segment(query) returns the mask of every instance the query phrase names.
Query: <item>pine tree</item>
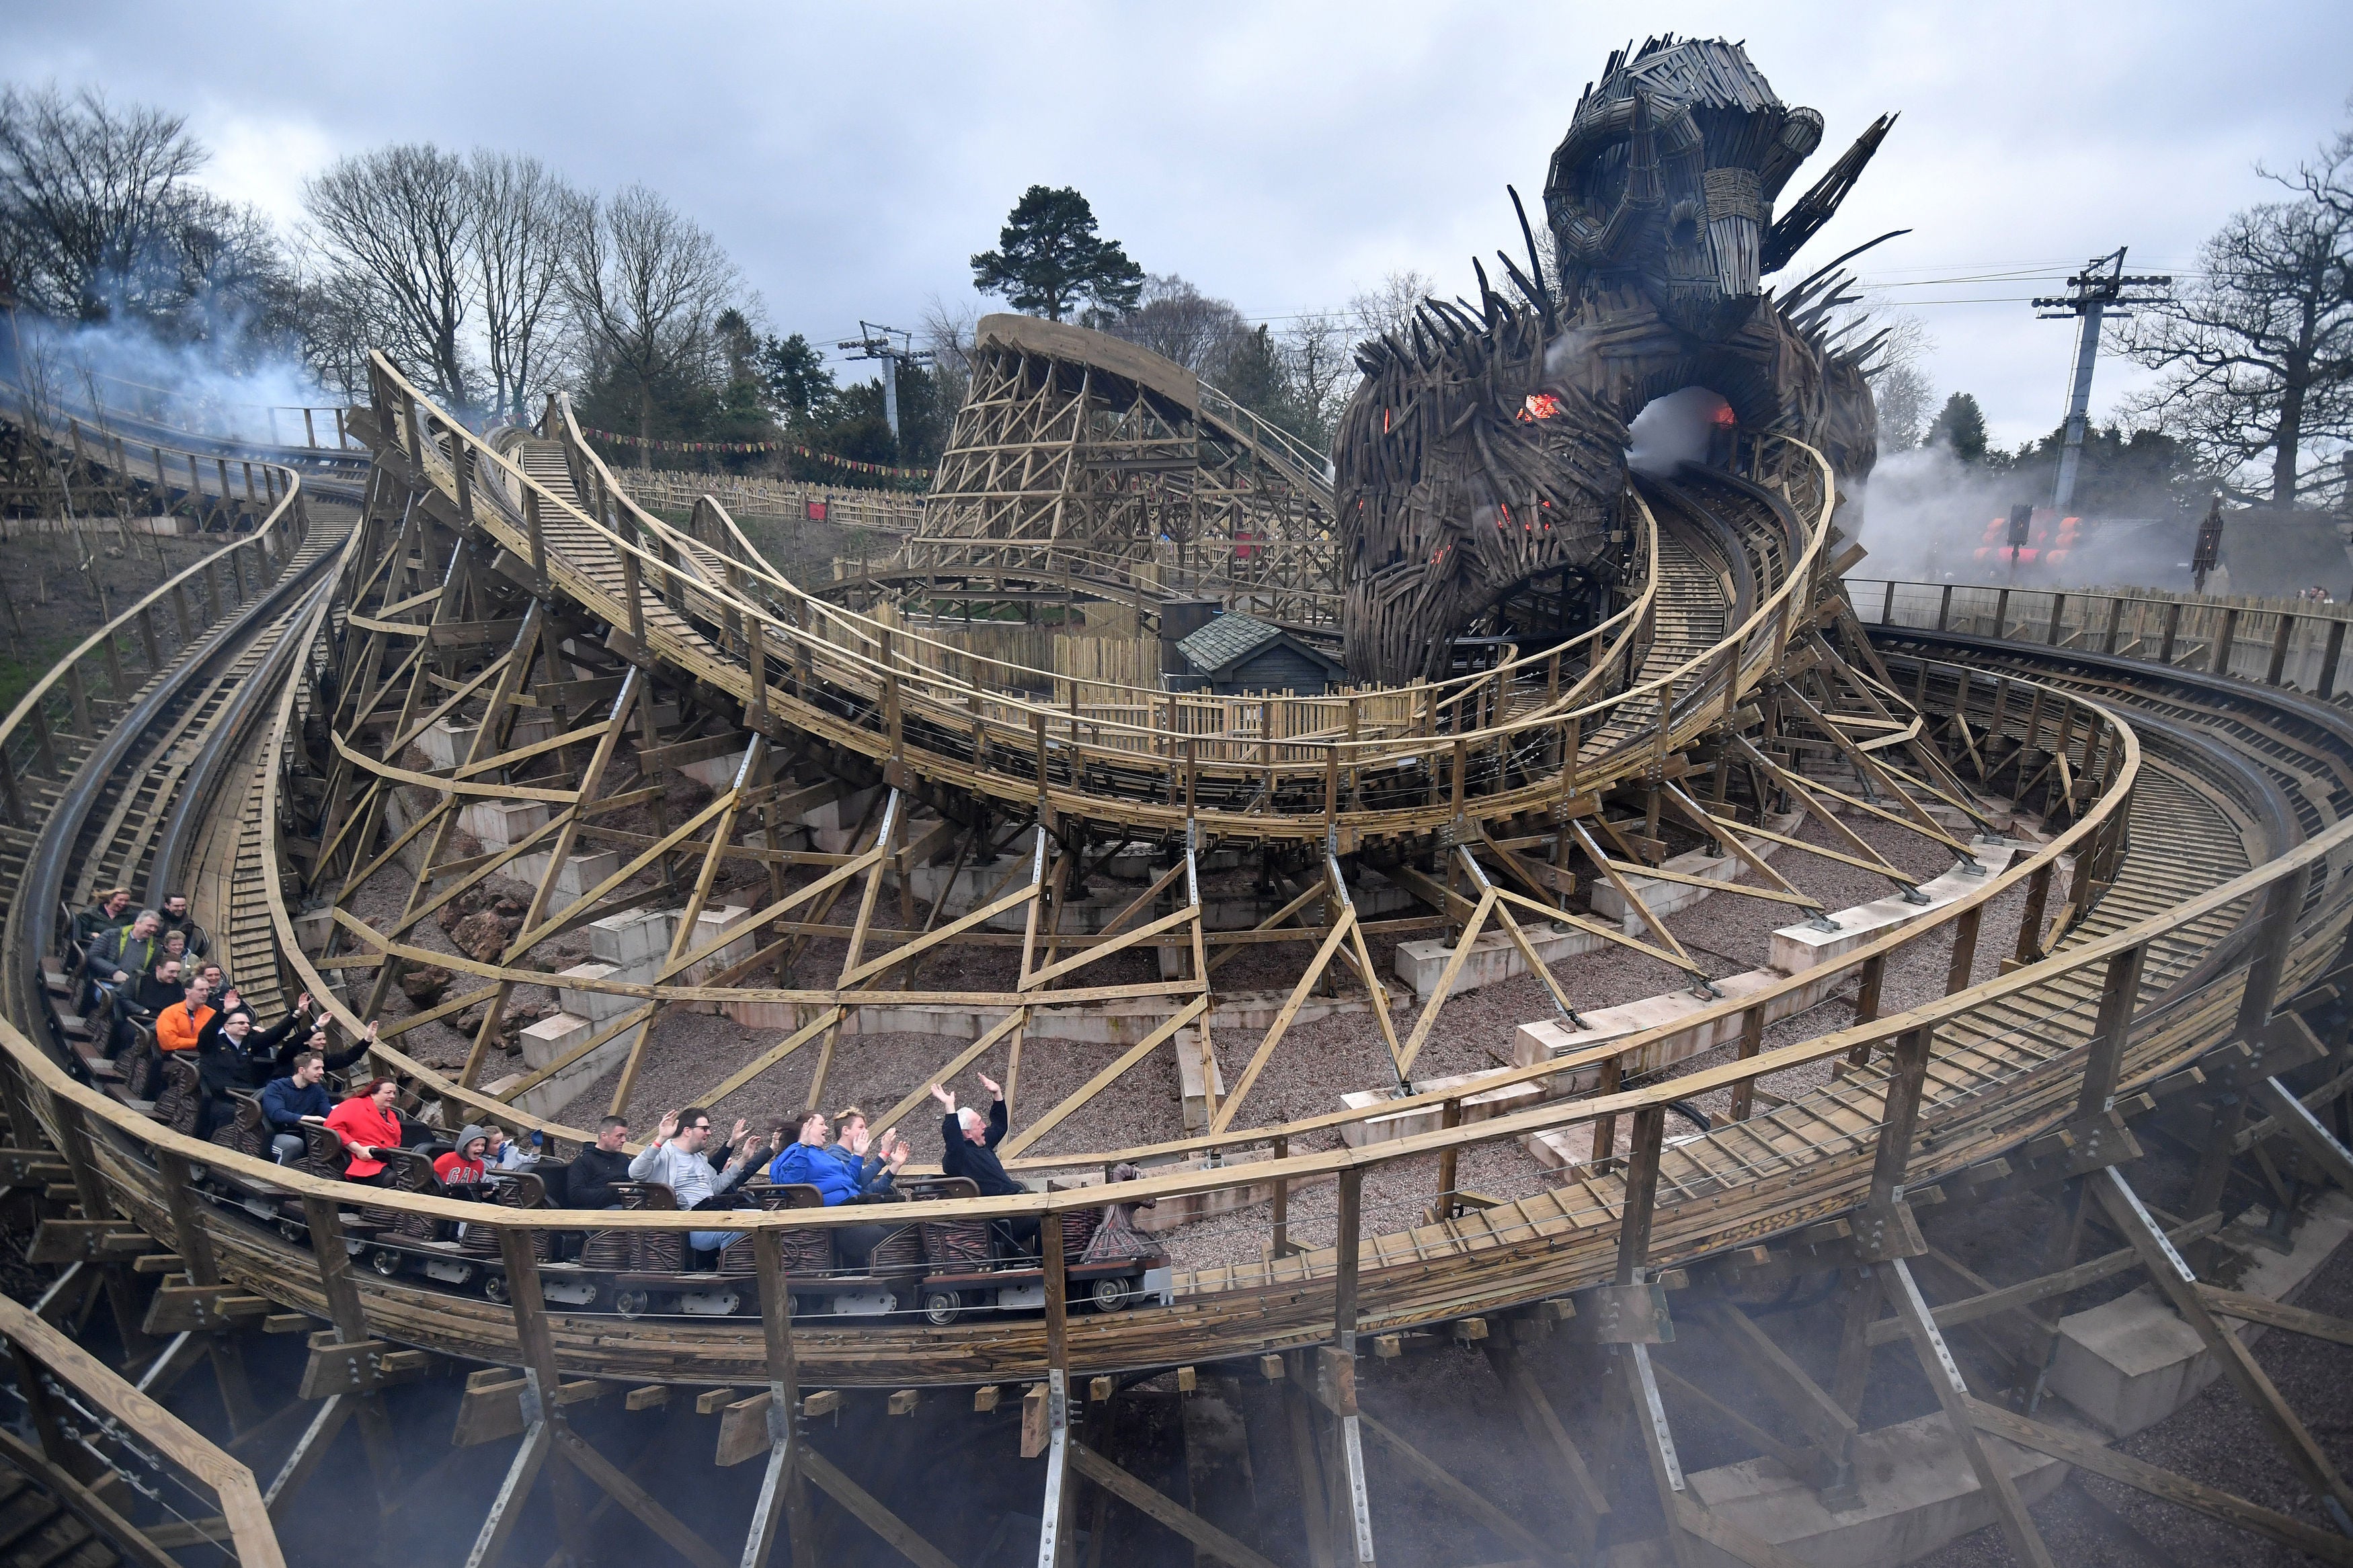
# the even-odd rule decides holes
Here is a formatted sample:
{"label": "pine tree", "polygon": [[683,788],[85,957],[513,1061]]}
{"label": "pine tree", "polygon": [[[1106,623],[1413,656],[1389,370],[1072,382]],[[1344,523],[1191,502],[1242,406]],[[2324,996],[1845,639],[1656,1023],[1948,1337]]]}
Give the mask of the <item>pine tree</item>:
{"label": "pine tree", "polygon": [[1077,189],[1033,185],[1024,194],[1000,231],[999,248],[971,258],[975,285],[980,292],[1003,294],[1015,310],[1060,321],[1083,298],[1107,310],[1124,311],[1136,306],[1145,276],[1117,242],[1100,238],[1091,205]]}
{"label": "pine tree", "polygon": [[1986,423],[1980,406],[1971,394],[1957,392],[1951,394],[1923,438],[1923,446],[1946,445],[1962,462],[1978,463],[1986,458],[1988,444]]}

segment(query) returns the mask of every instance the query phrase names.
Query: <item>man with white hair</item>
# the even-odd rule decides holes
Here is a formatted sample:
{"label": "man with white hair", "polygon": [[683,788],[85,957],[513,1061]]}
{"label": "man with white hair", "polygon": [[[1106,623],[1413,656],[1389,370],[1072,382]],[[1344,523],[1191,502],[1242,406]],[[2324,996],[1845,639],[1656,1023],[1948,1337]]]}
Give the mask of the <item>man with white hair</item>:
{"label": "man with white hair", "polygon": [[[1008,1196],[1026,1193],[1030,1189],[1007,1173],[995,1149],[1008,1131],[1008,1118],[1000,1085],[983,1073],[978,1080],[992,1095],[991,1110],[986,1119],[973,1107],[957,1107],[955,1095],[934,1083],[929,1092],[946,1108],[941,1123],[944,1149],[941,1166],[944,1175],[972,1180],[982,1196]],[[999,1222],[1018,1245],[1035,1247],[1039,1222],[1033,1216]]]}

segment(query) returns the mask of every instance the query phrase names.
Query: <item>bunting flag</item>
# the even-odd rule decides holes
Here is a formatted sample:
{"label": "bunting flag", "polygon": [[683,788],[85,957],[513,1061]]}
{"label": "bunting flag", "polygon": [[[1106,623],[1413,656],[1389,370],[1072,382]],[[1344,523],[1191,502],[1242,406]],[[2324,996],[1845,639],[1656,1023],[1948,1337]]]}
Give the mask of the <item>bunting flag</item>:
{"label": "bunting flag", "polygon": [[930,480],[934,470],[894,467],[858,461],[790,443],[777,442],[754,443],[688,442],[651,439],[583,426],[584,433],[594,439],[647,449],[685,453],[754,454],[785,452],[862,473],[913,480]]}

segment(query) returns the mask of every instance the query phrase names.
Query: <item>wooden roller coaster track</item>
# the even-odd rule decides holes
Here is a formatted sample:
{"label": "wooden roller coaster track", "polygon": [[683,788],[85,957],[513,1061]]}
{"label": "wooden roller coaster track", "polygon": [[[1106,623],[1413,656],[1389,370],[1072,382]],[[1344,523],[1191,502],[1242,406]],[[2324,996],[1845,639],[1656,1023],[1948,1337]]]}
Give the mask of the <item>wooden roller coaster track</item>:
{"label": "wooden roller coaster track", "polygon": [[[465,802],[539,802],[548,869],[524,930],[557,920],[549,889],[600,797],[537,760],[609,755],[623,738],[748,760],[666,847],[701,862],[684,933],[734,832],[795,788],[754,765],[766,750],[865,766],[892,800],[1034,816],[1023,984],[999,993],[874,992],[860,983],[906,960],[861,954],[884,874],[916,858],[887,825],[815,878],[862,891],[841,979],[830,987],[741,984],[774,954],[686,978],[710,952],[680,937],[653,982],[586,984],[630,1003],[641,1044],[659,1008],[698,1002],[777,1003],[826,1014],[930,999],[1016,1015],[1150,990],[1198,1025],[1210,995],[1198,897],[1146,925],[1192,941],[1192,978],[1147,987],[1027,984],[1094,950],[1033,963],[1049,870],[1099,835],[1156,836],[1176,848],[1173,889],[1208,841],[1304,846],[1335,905],[1293,1009],[1355,921],[1340,858],[1386,847],[1437,866],[1419,877],[1467,948],[1483,921],[1564,914],[1490,878],[1527,874],[1516,842],[1572,838],[1615,883],[1665,868],[1599,848],[1612,793],[1642,788],[1725,828],[1682,784],[1702,748],[1718,782],[1738,763],[1798,800],[1901,823],[1955,851],[1968,889],[1837,954],[1873,996],[1887,961],[1933,935],[1955,950],[1944,997],[1789,1046],[1761,1047],[1779,988],[1707,999],[1672,1022],[1478,1079],[1479,1093],[1600,1074],[1605,1090],[1465,1122],[1461,1088],[1419,1089],[1400,1045],[1398,1093],[1371,1107],[1250,1126],[1227,1113],[1196,1136],[1010,1160],[1039,1173],[1139,1160],[1134,1196],[1170,1203],[1338,1186],[1335,1244],[1290,1244],[1279,1200],[1263,1258],[1180,1272],[1169,1304],[1083,1318],[1068,1314],[1059,1227],[1103,1201],[1084,1189],[898,1205],[894,1221],[1037,1220],[1047,1235],[1044,1316],[970,1325],[853,1324],[795,1313],[781,1261],[792,1236],[859,1222],[851,1208],[733,1215],[760,1252],[758,1315],[629,1321],[544,1296],[569,1266],[533,1259],[541,1232],[674,1233],[695,1223],[673,1213],[490,1209],[417,1193],[366,1193],[182,1136],[64,1069],[35,973],[52,910],[12,906],[0,1100],[19,1147],[43,1139],[70,1171],[79,1218],[50,1217],[41,1244],[127,1291],[131,1232],[158,1238],[189,1268],[184,1290],[329,1321],[313,1360],[391,1345],[525,1369],[536,1388],[566,1377],[763,1387],[789,1410],[800,1387],[1038,1382],[1050,1453],[1067,1458],[1072,1378],[1308,1351],[1323,1355],[1315,1395],[1345,1431],[1341,1463],[1362,1497],[1350,1356],[1363,1339],[1552,1310],[1621,1358],[1641,1398],[1671,1279],[1808,1266],[1880,1268],[1894,1335],[1915,1343],[2016,1552],[2048,1560],[1976,1434],[2003,1427],[1971,1403],[1908,1271],[1921,1207],[2014,1178],[2073,1182],[2111,1215],[2187,1317],[2211,1321],[2162,1271],[2165,1244],[2116,1169],[2136,1152],[2130,1124],[2220,1078],[2315,1149],[2278,1078],[2330,1052],[2284,1004],[2336,983],[2347,942],[2353,727],[2337,710],[2264,686],[1932,628],[1862,637],[1834,579],[1828,471],[1792,445],[1747,477],[1702,475],[1640,495],[1648,568],[1638,594],[1576,645],[1407,693],[1315,700],[1305,724],[1238,734],[1229,708],[1081,681],[1063,708],[973,676],[956,649],[811,596],[765,565],[715,504],[679,529],[635,508],[556,409],[541,431],[478,438],[377,363],[375,405],[352,419],[378,465],[331,584],[247,626],[207,663],[203,637],[92,705],[83,685],[178,584],[168,584],[84,643],[0,729],[22,880],[44,863],[78,890],[135,870],[169,841],[226,896],[240,966],[274,939],[280,989],[310,989],[346,1032],[363,1027],[278,868],[318,892],[382,998],[396,960],[439,963],[483,983],[474,1000],[528,981],[521,937],[493,963],[414,947],[340,906],[406,839],[457,880],[511,853],[448,856]],[[343,1244],[355,1205],[496,1232],[503,1300],[353,1272]],[[500,716],[528,689],[540,641],[609,650],[612,690],[579,695],[571,731],[515,745]],[[1483,1145],[1573,1134],[1597,1150],[1538,1192],[1504,1201],[1459,1202],[1453,1162]],[[388,1039],[369,1053],[452,1121],[492,1115],[575,1144],[587,1136],[417,1059]],[[1366,1175],[1434,1159],[1441,1174],[1420,1224],[1366,1226]],[[2055,833],[1995,860],[1968,819],[1997,792],[2049,801]],[[1669,1536],[1776,1560],[1678,1491],[1672,1450],[1651,1447]],[[174,840],[167,806],[216,731],[234,755],[205,822]],[[1732,1061],[1637,1086],[1620,1076],[1648,1051],[1716,1034],[1743,1042]],[[2006,973],[1975,982],[1971,963],[1986,911],[2013,892],[2031,909]],[[395,761],[432,722],[489,704],[461,760],[426,771]],[[2251,1392],[2323,1498],[2347,1495],[2291,1412]],[[704,736],[659,734],[646,683],[659,681],[718,717]],[[1688,1138],[1665,1134],[1672,1101],[1729,1089],[1735,1117]],[[1428,1111],[1437,1125],[1377,1142],[1314,1146],[1349,1124]],[[241,551],[285,574],[296,510],[285,501]],[[194,1178],[196,1165],[302,1215],[280,1227]],[[1797,768],[1789,736],[1852,765],[1854,795]],[[787,1481],[819,1465],[786,1420],[775,1439]],[[233,694],[267,686],[254,727],[227,736]],[[396,829],[385,810],[403,790],[436,802]],[[427,876],[407,914],[450,892]],[[2063,863],[2068,907],[2045,922]]]}

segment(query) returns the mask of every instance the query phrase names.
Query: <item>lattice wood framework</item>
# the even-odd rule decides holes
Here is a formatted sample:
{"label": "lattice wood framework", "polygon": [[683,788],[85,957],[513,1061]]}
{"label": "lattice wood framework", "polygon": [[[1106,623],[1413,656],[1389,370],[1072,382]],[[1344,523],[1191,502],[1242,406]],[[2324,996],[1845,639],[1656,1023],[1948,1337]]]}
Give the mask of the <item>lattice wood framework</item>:
{"label": "lattice wood framework", "polygon": [[[332,902],[329,968],[375,969],[361,1013],[374,1016],[405,968],[435,964],[457,976],[446,999],[386,1026],[386,1043],[430,1022],[480,1008],[457,1089],[528,1109],[617,1067],[610,1104],[627,1108],[666,1017],[714,1005],[776,1029],[776,1040],[716,1076],[700,1098],[716,1102],[790,1062],[814,1061],[810,1105],[870,1008],[973,1008],[989,1025],[943,1055],[950,1075],[1004,1043],[1009,1099],[1036,1007],[1144,1006],[1137,1039],[1060,1103],[1025,1118],[1015,1157],[1156,1058],[1194,1053],[1211,1131],[1229,1132],[1312,993],[1352,978],[1399,1086],[1408,1086],[1452,979],[1423,1000],[1409,1033],[1394,1027],[1371,937],[1452,931],[1458,968],[1482,931],[1499,931],[1544,974],[1519,921],[1535,916],[1660,959],[1703,984],[1706,977],[1635,885],[1694,883],[1819,919],[1824,906],[1753,851],[1763,841],[1824,855],[1767,822],[1771,806],[1815,813],[1841,837],[1828,860],[1878,871],[1908,894],[1912,879],[1839,824],[1837,809],[1869,812],[1968,860],[1969,847],[1917,803],[1978,809],[1894,691],[1797,611],[1815,602],[1825,526],[1821,465],[1793,447],[1772,489],[1732,490],[1746,543],[1695,571],[1715,600],[1637,598],[1577,672],[1557,653],[1459,685],[1326,700],[1329,717],[1301,737],[1194,733],[1163,699],[1128,698],[1150,727],[1108,762],[1038,765],[1050,715],[927,668],[887,625],[840,617],[820,626],[708,499],[681,531],[634,510],[556,405],[541,433],[515,432],[458,465],[387,372],[382,414],[361,421],[383,464],[351,561],[306,862],[310,887]],[[516,986],[545,984],[549,945],[604,917],[651,908],[672,922],[644,973],[566,976],[590,1020],[529,1070],[491,1077]],[[1218,1088],[1210,1016],[1218,963],[1268,942],[1305,950],[1295,984],[1228,1092]],[[524,874],[533,892],[495,950],[453,954],[420,942],[417,929],[491,880]],[[1198,859],[1210,839],[1259,854],[1272,910],[1246,931],[1205,925]],[[1157,876],[1091,929],[1067,929],[1073,896],[1140,832],[1159,847]],[[1018,973],[996,989],[916,990],[932,954],[1019,945]],[[1432,911],[1366,921],[1350,893],[1358,864],[1375,864]],[[1630,929],[1567,907],[1580,858],[1640,917]],[[1671,841],[1712,846],[1751,868],[1749,882],[1705,879],[1664,865]],[[1156,948],[1177,956],[1162,982],[1112,984],[1083,972],[1109,957]],[[1865,783],[1866,799],[1798,775],[1795,747],[1833,752]],[[671,769],[713,767],[709,797],[679,819],[664,804]],[[789,848],[784,837],[818,811],[839,811],[846,845]],[[1020,709],[1032,722],[1008,743],[975,720],[987,701]],[[400,885],[397,915],[360,918],[360,894],[385,879]],[[1719,732],[1727,750],[1701,776],[1683,749]],[[807,973],[813,942],[840,940],[839,972]],[[960,872],[1016,851],[987,889]],[[1666,538],[1688,552],[1705,542],[1680,515]],[[437,732],[449,755],[437,766],[408,749]],[[949,872],[927,899],[913,890],[926,864]],[[885,1122],[918,1104],[923,1081],[911,1079]],[[497,837],[470,842],[467,821],[499,819]],[[590,850],[610,856],[593,877],[575,870]],[[1050,720],[1082,739],[1076,707]],[[1769,727],[1742,700],[1766,696]]]}
{"label": "lattice wood framework", "polygon": [[1237,593],[1283,619],[1334,619],[1335,612],[1330,481],[1325,459],[1242,410],[1181,366],[1121,340],[1075,327],[1018,316],[989,316],[978,325],[971,385],[924,509],[923,526],[896,564],[908,573],[1062,572],[1126,587]]}

